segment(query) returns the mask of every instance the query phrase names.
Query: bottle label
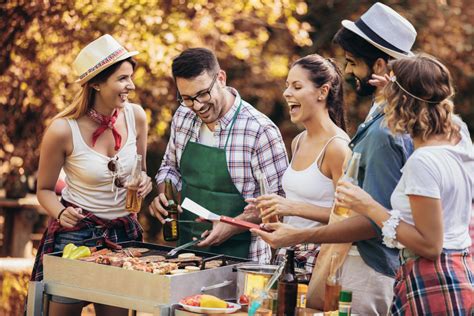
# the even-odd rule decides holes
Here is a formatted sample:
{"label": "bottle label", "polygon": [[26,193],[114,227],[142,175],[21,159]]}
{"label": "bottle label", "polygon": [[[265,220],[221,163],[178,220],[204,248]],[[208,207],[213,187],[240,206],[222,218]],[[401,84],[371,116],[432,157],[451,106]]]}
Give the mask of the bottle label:
{"label": "bottle label", "polygon": [[344,316],[352,314],[351,313],[351,305],[343,304],[340,303],[339,306],[339,315],[344,315]]}

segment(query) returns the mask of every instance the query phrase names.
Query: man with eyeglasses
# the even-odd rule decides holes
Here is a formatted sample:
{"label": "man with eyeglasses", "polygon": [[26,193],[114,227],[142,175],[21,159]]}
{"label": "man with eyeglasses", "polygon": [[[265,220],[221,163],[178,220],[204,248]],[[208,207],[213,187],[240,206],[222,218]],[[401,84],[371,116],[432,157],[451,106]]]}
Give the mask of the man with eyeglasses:
{"label": "man with eyeglasses", "polygon": [[[167,212],[165,208],[167,204],[164,194],[164,180],[169,177],[180,192],[182,198],[187,197],[216,213],[258,223],[261,219],[243,213],[246,198],[256,197],[260,194],[256,175],[260,173],[265,175],[271,187],[269,193],[283,194],[281,179],[288,165],[287,153],[279,130],[271,120],[242,99],[236,89],[226,86],[226,73],[221,69],[213,52],[203,48],[193,48],[184,51],[173,60],[172,71],[177,87],[177,98],[180,105],[173,117],[169,142],[160,168],[156,176],[160,194],[150,205],[150,212],[163,223]],[[196,217],[189,212],[183,212],[181,216],[180,231],[180,244],[190,241],[193,237],[208,236],[197,245],[210,252],[248,258],[261,263],[269,263],[271,254],[269,246],[256,236],[251,236],[249,232],[224,223],[216,222],[212,224],[193,221]]]}

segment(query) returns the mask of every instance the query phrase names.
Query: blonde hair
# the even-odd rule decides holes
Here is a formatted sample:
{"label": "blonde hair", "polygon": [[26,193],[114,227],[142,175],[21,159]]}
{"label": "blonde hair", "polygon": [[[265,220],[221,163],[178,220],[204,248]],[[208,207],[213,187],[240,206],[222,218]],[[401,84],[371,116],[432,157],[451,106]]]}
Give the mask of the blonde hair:
{"label": "blonde hair", "polygon": [[81,90],[77,93],[72,102],[72,103],[54,117],[53,120],[60,118],[73,119],[77,119],[82,116],[86,114],[88,110],[92,107],[96,92],[96,91],[92,86],[93,84],[98,83],[105,82],[119,67],[123,62],[127,62],[131,63],[133,70],[136,66],[136,62],[133,58],[129,57],[110,66],[103,70],[92,78],[87,82],[82,85]]}
{"label": "blonde hair", "polygon": [[82,116],[86,114],[87,110],[91,107],[95,95],[95,91],[91,85],[89,81],[82,86],[80,91],[76,94],[71,104],[68,106],[54,117],[53,120],[60,118],[73,119],[77,119]]}
{"label": "blonde hair", "polygon": [[404,58],[391,61],[389,66],[395,76],[383,90],[388,103],[385,109],[385,120],[390,130],[394,133],[409,133],[413,138],[417,137],[425,141],[431,136],[438,135],[446,135],[449,139],[459,135],[459,127],[452,120],[454,105],[451,98],[454,94],[450,72],[444,65],[435,58],[426,54],[420,54],[414,57]]}

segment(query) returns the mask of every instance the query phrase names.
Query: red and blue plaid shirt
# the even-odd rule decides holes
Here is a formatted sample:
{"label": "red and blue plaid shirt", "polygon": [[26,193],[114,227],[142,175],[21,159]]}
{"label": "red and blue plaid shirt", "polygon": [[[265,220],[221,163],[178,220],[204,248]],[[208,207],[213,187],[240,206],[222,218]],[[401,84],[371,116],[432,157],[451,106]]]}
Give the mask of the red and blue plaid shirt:
{"label": "red and blue plaid shirt", "polygon": [[[265,175],[270,186],[270,193],[275,193],[284,196],[284,192],[281,184],[281,179],[288,166],[288,159],[286,149],[281,135],[276,125],[266,116],[248,103],[242,100],[242,106],[232,129],[230,138],[226,149],[228,169],[234,184],[244,198],[256,197],[260,195],[260,190],[255,174],[259,172]],[[183,152],[188,141],[198,142],[202,120],[190,109],[180,105],[175,113],[171,125],[170,139],[159,171],[156,176],[156,183],[163,183],[165,178],[170,178],[177,189],[181,190],[180,162]],[[216,141],[216,147],[224,148],[232,119],[241,101],[241,97],[235,89],[228,87],[235,96],[235,101],[230,110],[217,122],[214,134]],[[270,250],[267,244],[253,236],[250,250],[249,259],[263,263],[268,263],[270,259]]]}

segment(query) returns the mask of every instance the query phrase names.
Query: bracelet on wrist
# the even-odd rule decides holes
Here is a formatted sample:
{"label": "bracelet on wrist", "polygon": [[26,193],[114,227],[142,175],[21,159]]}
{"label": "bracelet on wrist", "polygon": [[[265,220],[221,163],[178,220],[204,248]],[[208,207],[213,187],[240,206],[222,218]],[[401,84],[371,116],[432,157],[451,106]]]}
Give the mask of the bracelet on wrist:
{"label": "bracelet on wrist", "polygon": [[67,208],[65,207],[58,213],[57,217],[57,221],[60,222],[60,218],[63,213]]}
{"label": "bracelet on wrist", "polygon": [[401,215],[399,210],[393,210],[389,211],[390,217],[386,221],[382,222],[382,229],[383,242],[387,247],[392,248],[398,248],[400,249],[404,247],[396,240],[396,230],[400,222]]}

